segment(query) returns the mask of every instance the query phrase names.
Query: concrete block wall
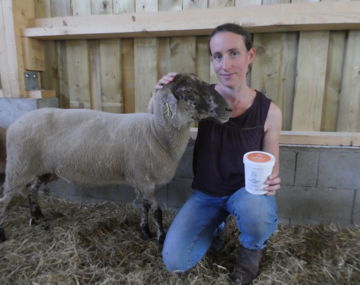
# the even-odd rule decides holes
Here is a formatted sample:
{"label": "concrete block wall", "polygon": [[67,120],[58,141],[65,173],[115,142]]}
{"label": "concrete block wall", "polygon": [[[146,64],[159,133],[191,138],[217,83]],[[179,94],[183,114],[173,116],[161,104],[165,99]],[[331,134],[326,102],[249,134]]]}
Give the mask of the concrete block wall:
{"label": "concrete block wall", "polygon": [[29,98],[0,98],[0,127],[7,127],[20,116],[30,111],[41,108],[48,107],[58,107],[58,99],[56,98],[37,99]]}
{"label": "concrete block wall", "polygon": [[[280,150],[280,170],[282,181],[282,186],[277,195],[279,219],[282,223],[299,224],[333,223],[344,226],[356,224],[360,224],[360,147],[336,147],[293,145],[281,145]],[[93,188],[76,186],[62,180],[52,182],[48,186],[50,193],[70,200],[94,202],[107,201],[137,203],[136,196],[131,187],[125,185]],[[173,179],[169,184],[161,187],[157,192],[157,198],[161,205],[169,208],[178,209],[185,201],[191,192],[192,174],[192,157],[194,141],[190,140]],[[57,107],[57,99],[28,99],[0,98],[0,126],[7,126],[18,117],[24,113],[41,107]]]}
{"label": "concrete block wall", "polygon": [[360,224],[360,154],[360,147],[327,147],[323,146],[319,147],[309,146],[287,146],[285,145],[281,147],[281,167],[282,187],[277,196],[278,204],[278,211],[282,220],[293,224],[324,223],[332,222],[341,225],[347,225]]}

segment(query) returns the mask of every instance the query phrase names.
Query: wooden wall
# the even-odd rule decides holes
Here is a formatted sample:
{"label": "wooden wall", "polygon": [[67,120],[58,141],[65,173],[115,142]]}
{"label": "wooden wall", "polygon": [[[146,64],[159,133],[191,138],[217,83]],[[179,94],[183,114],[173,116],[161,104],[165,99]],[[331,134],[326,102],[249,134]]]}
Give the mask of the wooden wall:
{"label": "wooden wall", "polygon": [[[331,131],[360,132],[360,31],[313,31],[309,32],[295,32],[254,34],[254,44],[257,49],[257,56],[248,79],[252,87],[263,91],[282,108],[284,120],[283,129],[301,131]],[[46,70],[42,77],[42,87],[46,89],[57,89],[62,107],[70,108],[89,108],[113,112],[134,112],[145,111],[152,90],[158,79],[169,71],[194,72],[206,81],[215,82],[216,80],[210,66],[206,36],[188,37],[86,40],[46,41]],[[229,6],[256,5],[267,5],[292,2],[290,0],[98,0],[36,0],[36,17],[49,17],[73,15],[108,14],[117,14],[131,12],[171,10],[204,9]],[[307,0],[291,0],[296,3]],[[313,0],[307,2],[318,2]]]}

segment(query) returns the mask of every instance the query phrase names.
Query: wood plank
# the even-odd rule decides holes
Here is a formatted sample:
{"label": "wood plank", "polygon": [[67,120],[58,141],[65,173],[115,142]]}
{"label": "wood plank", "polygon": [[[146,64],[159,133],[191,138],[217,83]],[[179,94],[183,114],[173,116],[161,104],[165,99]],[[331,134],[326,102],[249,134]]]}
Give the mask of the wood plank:
{"label": "wood plank", "polygon": [[100,75],[101,81],[101,95],[103,108],[102,109],[107,112],[120,113],[123,111],[123,104],[121,94],[121,51],[121,47],[120,40],[116,39],[107,39],[100,41],[100,53],[101,71]]}
{"label": "wood plank", "polygon": [[112,1],[96,0],[91,0],[91,10],[92,14],[112,14],[113,9],[113,5]]}
{"label": "wood plank", "polygon": [[[134,93],[134,39],[121,39],[121,90],[123,106],[123,112],[128,113],[132,113],[135,111],[134,100],[135,102]],[[135,11],[135,1],[131,0],[113,0],[113,13],[116,14],[131,13]]]}
{"label": "wood plank", "polygon": [[257,51],[256,58],[252,66],[251,81],[251,87],[263,92],[277,104],[281,109],[283,113],[283,129],[288,130],[291,128],[291,121],[294,96],[296,64],[297,37],[296,33],[273,33],[271,34],[257,34],[254,38],[254,46]]}
{"label": "wood plank", "polygon": [[209,8],[228,7],[233,7],[235,4],[235,0],[209,0],[209,5],[208,3]]}
{"label": "wood plank", "polygon": [[121,69],[122,67],[121,75],[122,73],[122,80],[121,78],[122,83],[123,105],[123,111],[126,113],[131,113],[135,112],[135,88],[134,86],[135,82],[134,59],[134,43],[133,39],[122,39],[121,43],[122,51],[121,57],[122,64]]}
{"label": "wood plank", "polygon": [[96,38],[127,37],[181,36],[192,35],[206,35],[216,26],[225,22],[233,22],[243,25],[251,32],[301,31],[359,29],[360,25],[360,13],[353,13],[360,10],[360,2],[303,3],[270,5],[259,6],[229,7],[209,9],[195,9],[184,12],[176,11],[164,11],[140,13],[130,13],[122,15],[100,15],[88,17],[62,17],[47,19],[36,19],[31,26],[23,30],[24,36],[46,39]]}
{"label": "wood plank", "polygon": [[[71,0],[51,0],[50,4],[50,8],[52,17],[67,16],[71,16],[72,14],[71,4]],[[76,3],[76,0],[72,2]],[[74,8],[75,6],[75,4],[74,3]]]}
{"label": "wood plank", "polygon": [[[3,0],[0,4],[0,27],[1,31],[0,40],[1,43],[0,48],[0,72],[3,83],[3,90],[6,97],[22,97],[26,96],[25,91],[25,82],[24,78],[25,64],[23,46],[22,29],[28,25],[29,20],[35,18],[35,8],[34,1],[31,0],[24,2],[20,0]],[[30,48],[33,46],[29,45],[26,47]]]}
{"label": "wood plank", "polygon": [[[147,110],[148,103],[151,97],[151,94],[158,79],[157,69],[158,71],[157,62],[158,62],[157,55],[158,44],[156,38],[144,39],[137,38],[134,42],[134,74],[136,75],[135,88],[135,112],[146,112]],[[142,14],[146,15],[158,10],[158,0],[140,0],[136,2],[136,12],[147,12]],[[157,15],[157,12],[152,14]]]}
{"label": "wood plank", "polygon": [[[177,70],[173,70],[171,62],[172,62],[171,55],[171,38],[167,37],[162,37],[158,39],[158,74],[159,78],[170,72],[174,72]],[[161,11],[181,11],[182,9],[183,1],[181,0],[159,0],[158,5],[158,10]]]}
{"label": "wood plank", "polygon": [[208,0],[183,0],[182,8],[183,10],[198,9],[204,9],[208,8]]}
{"label": "wood plank", "polygon": [[24,69],[28,70],[37,71],[45,71],[45,60],[44,47],[43,43],[45,42],[35,39],[27,38],[23,38],[22,40],[23,44],[24,64]]}
{"label": "wood plank", "polygon": [[[78,40],[74,41],[67,41],[65,45],[66,45],[66,52],[67,60],[66,64],[68,79],[68,83],[70,103],[70,108],[92,108],[91,102],[92,104],[90,81],[90,72],[89,59],[88,42],[85,40]],[[85,16],[89,15],[89,8],[85,5],[81,5],[80,0],[76,1],[71,1],[71,10],[73,15]]]}
{"label": "wood plank", "polygon": [[26,91],[27,97],[32,98],[51,98],[56,97],[56,91],[54,90],[33,90],[29,91]]}
{"label": "wood plank", "polygon": [[[121,84],[121,45],[119,39],[105,39],[100,41],[99,46],[100,65],[98,70],[100,81],[101,91],[100,93],[92,94],[93,98],[95,96],[100,97],[102,108],[103,111],[117,113],[122,112],[123,106],[122,107]],[[108,1],[100,0],[91,0],[92,14],[111,14],[113,11],[113,3]]]}
{"label": "wood plank", "polygon": [[72,14],[74,16],[80,16],[91,15],[92,13],[92,0],[71,0],[71,4]]}
{"label": "wood plank", "polygon": [[113,0],[113,13],[116,14],[131,13],[135,11],[135,1],[131,0]]}
{"label": "wood plank", "polygon": [[[291,129],[291,124],[295,85],[296,67],[297,33],[292,32],[286,33],[259,33],[254,35],[254,46],[257,51],[255,60],[252,66],[251,79],[251,87],[262,91],[270,98],[281,108],[283,116],[283,129],[287,130]],[[262,5],[274,5],[282,3],[289,3],[289,0],[264,0]]]}
{"label": "wood plank", "polygon": [[[57,65],[58,75],[59,80],[58,84],[59,104],[61,108],[70,108],[70,100],[68,76],[67,55],[66,41],[55,41],[56,50],[53,55],[56,55],[58,66]],[[71,7],[70,0],[51,0],[50,5],[50,9],[51,17],[69,16],[72,15],[72,11]],[[44,59],[52,65],[50,66],[55,66],[53,61],[49,60],[47,56],[51,56],[51,54],[46,53],[46,58]]]}
{"label": "wood plank", "polygon": [[348,41],[346,50],[342,84],[339,104],[339,108],[337,126],[337,131],[343,131],[360,132],[360,54],[359,50],[360,44],[360,31],[350,31],[348,35]]}
{"label": "wood plank", "polygon": [[210,82],[210,71],[211,67],[210,62],[210,55],[208,49],[208,37],[204,36],[199,36],[201,37],[197,37],[196,46],[196,71],[195,73],[203,80],[207,82]]}
{"label": "wood plank", "polygon": [[[195,67],[196,49],[196,41],[195,37],[172,37],[170,40],[170,67],[171,71],[191,73],[195,73],[196,69]],[[205,3],[207,7],[207,1],[200,1],[182,0],[183,11],[188,10],[197,9],[200,7],[204,7]]]}
{"label": "wood plank", "polygon": [[[101,40],[88,40],[89,56],[90,83],[91,108],[97,110],[103,110],[102,94],[101,83],[101,65],[100,46]],[[98,1],[90,0],[85,3],[86,7],[83,8],[84,13],[93,14],[105,14],[104,9],[106,12],[108,4],[103,7],[98,3],[102,1]],[[79,3],[83,3],[80,5],[84,5],[84,2],[82,0],[78,0]]]}
{"label": "wood plank", "polygon": [[2,83],[3,92],[3,96],[8,97],[20,97],[20,88],[18,66],[18,59],[16,47],[16,43],[15,28],[13,19],[12,0],[7,0],[5,1],[0,1],[0,31],[2,31],[0,34],[0,76]]}
{"label": "wood plank", "polygon": [[[250,5],[252,5],[254,7],[261,7],[262,3],[262,0],[235,0],[235,6],[238,7],[247,7]],[[248,85],[251,86],[252,68],[252,66],[249,66],[248,71],[246,75],[246,80]],[[253,35],[254,38],[256,38],[256,35]],[[248,29],[247,29],[248,31],[250,30]]]}
{"label": "wood plank", "polygon": [[[44,89],[55,89],[56,93],[60,95],[59,85],[59,81],[58,66],[56,50],[56,43],[53,41],[43,41],[42,43],[44,51],[44,66],[45,70],[41,74],[40,79],[41,77],[41,87]],[[51,4],[50,0],[35,0],[35,18],[47,17],[51,17]]]}
{"label": "wood plank", "polygon": [[282,131],[280,138],[280,144],[291,144],[312,145],[335,146],[349,146],[360,147],[360,133],[342,132],[306,132]]}
{"label": "wood plank", "polygon": [[292,124],[292,130],[299,131],[320,131],[321,127],[322,110],[324,97],[325,86],[326,66],[329,41],[329,32],[308,32],[300,34],[299,43],[297,63],[297,68],[296,87],[294,101],[294,106]]}
{"label": "wood plank", "polygon": [[50,17],[51,15],[51,4],[50,0],[34,0],[35,10],[35,17],[37,18],[41,18]]}
{"label": "wood plank", "polygon": [[101,72],[100,61],[100,40],[89,40],[87,44],[88,44],[89,59],[90,81],[90,88],[91,104],[91,108],[95,110],[102,110],[101,81],[100,76]]}
{"label": "wood plank", "polygon": [[65,41],[60,41],[56,43],[56,56],[58,64],[58,75],[59,81],[58,87],[59,93],[59,107],[64,108],[70,108],[69,86],[68,81],[68,73],[67,75],[68,70],[66,62],[67,62],[66,48]]}
{"label": "wood plank", "polygon": [[91,108],[89,72],[88,51],[87,42],[83,40],[76,40],[72,41],[68,41],[65,43],[66,47],[66,62],[67,76],[68,90],[70,101],[70,108]]}
{"label": "wood plank", "polygon": [[[294,131],[281,131],[280,136],[280,145],[307,145],[330,146],[339,146],[360,147],[360,133],[346,132],[328,132]],[[191,138],[195,139],[197,135],[197,128],[193,127],[195,128],[191,128]]]}
{"label": "wood plank", "polygon": [[344,54],[346,42],[346,31],[330,31],[329,45],[329,49],[327,63],[326,80],[325,89],[324,100],[321,124],[321,131],[336,131],[336,128],[338,116],[339,103],[341,88],[342,77],[342,73],[344,58]]}

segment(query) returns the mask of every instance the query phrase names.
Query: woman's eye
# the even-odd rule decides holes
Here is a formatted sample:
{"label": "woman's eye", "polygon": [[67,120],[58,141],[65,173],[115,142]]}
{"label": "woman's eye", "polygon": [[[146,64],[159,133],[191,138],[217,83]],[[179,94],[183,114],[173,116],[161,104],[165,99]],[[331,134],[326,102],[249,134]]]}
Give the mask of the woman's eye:
{"label": "woman's eye", "polygon": [[223,57],[219,54],[215,54],[213,57],[216,61],[220,61],[222,58]]}
{"label": "woman's eye", "polygon": [[231,51],[230,54],[233,58],[234,57],[238,55],[240,53],[237,51]]}

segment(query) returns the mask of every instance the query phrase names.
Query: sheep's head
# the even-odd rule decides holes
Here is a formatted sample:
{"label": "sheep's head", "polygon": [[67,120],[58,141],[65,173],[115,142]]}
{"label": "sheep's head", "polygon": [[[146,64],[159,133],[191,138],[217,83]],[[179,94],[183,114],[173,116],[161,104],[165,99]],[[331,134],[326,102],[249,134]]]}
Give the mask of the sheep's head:
{"label": "sheep's head", "polygon": [[196,75],[190,74],[177,74],[172,82],[165,86],[164,85],[163,100],[165,105],[164,110],[169,116],[176,117],[182,124],[207,118],[213,118],[219,122],[223,123],[229,120],[231,113],[231,108],[225,100],[214,88],[215,87],[199,79]]}

